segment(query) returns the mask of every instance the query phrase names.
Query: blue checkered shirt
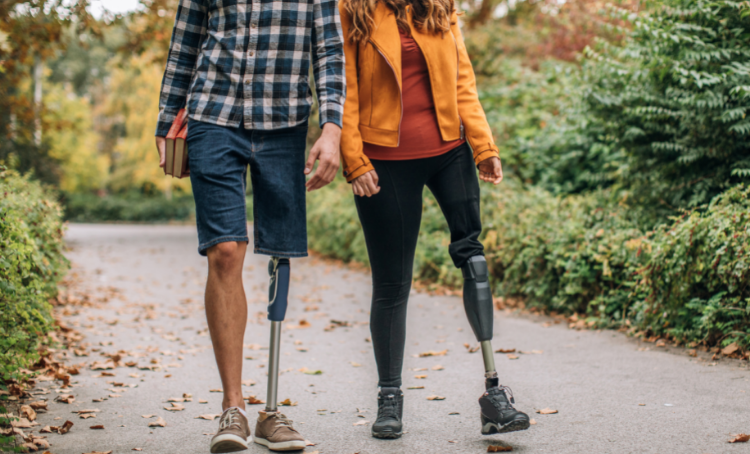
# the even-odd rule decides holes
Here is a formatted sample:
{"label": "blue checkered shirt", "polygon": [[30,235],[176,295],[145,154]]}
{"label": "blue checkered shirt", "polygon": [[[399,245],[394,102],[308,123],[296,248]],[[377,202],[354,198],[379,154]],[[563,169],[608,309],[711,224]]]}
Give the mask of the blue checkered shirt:
{"label": "blue checkered shirt", "polygon": [[165,137],[178,111],[187,106],[189,118],[223,126],[265,130],[297,126],[307,121],[312,103],[312,95],[309,80],[311,54],[320,114],[320,125],[331,122],[341,126],[346,92],[345,85],[343,43],[336,0],[180,0],[160,95],[160,109],[156,135]]}

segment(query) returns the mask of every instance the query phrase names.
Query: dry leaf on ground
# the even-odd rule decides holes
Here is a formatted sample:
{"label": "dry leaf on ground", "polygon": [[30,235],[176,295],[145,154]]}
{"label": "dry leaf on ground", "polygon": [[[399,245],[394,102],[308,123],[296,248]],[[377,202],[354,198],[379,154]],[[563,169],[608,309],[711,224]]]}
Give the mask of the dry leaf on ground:
{"label": "dry leaf on ground", "polygon": [[353,426],[360,426],[365,425],[369,423],[369,421],[363,420],[353,423]]}
{"label": "dry leaf on ground", "polygon": [[241,381],[242,386],[254,386],[256,383],[256,381],[251,379],[247,379]]}
{"label": "dry leaf on ground", "polygon": [[207,404],[208,402],[208,401],[203,399],[199,399],[198,402],[200,404]]}
{"label": "dry leaf on ground", "polygon": [[734,353],[739,350],[739,346],[734,342],[728,345],[721,350],[721,354],[728,356]]}
{"label": "dry leaf on ground", "polygon": [[142,418],[149,419],[154,417],[157,416],[153,414],[150,414],[146,415],[142,415],[141,414]]}
{"label": "dry leaf on ground", "polygon": [[538,410],[535,412],[544,415],[550,414],[554,414],[558,413],[558,411],[553,409],[547,408],[543,408],[545,409]]}
{"label": "dry leaf on ground", "polygon": [[305,370],[304,373],[308,375],[322,375],[322,370]]}
{"label": "dry leaf on ground", "polygon": [[510,446],[492,445],[488,445],[487,452],[510,452],[514,449]]}
{"label": "dry leaf on ground", "polygon": [[511,360],[515,360],[519,358],[519,356],[512,354],[507,354],[506,356]]}
{"label": "dry leaf on ground", "polygon": [[156,417],[158,418],[154,421],[148,423],[148,427],[164,427],[166,426],[166,422],[163,418],[159,417]]}
{"label": "dry leaf on ground", "polygon": [[215,389],[210,389],[209,392],[216,393],[223,393],[223,389],[217,388]]}
{"label": "dry leaf on ground", "polygon": [[70,421],[66,420],[64,424],[58,428],[57,427],[57,432],[62,435],[68,432],[74,424]]}
{"label": "dry leaf on ground", "polygon": [[35,402],[30,402],[29,405],[32,409],[37,410],[47,410],[47,402],[45,401],[33,401]]}
{"label": "dry leaf on ground", "polygon": [[172,406],[170,407],[163,407],[165,410],[170,411],[181,411],[185,409],[186,408],[182,405],[178,403],[172,403]]}
{"label": "dry leaf on ground", "polygon": [[30,421],[34,421],[36,418],[37,414],[35,410],[29,405],[22,405],[20,409],[21,416],[25,417]]}
{"label": "dry leaf on ground", "polygon": [[258,399],[257,399],[255,395],[251,395],[245,398],[247,404],[252,405],[263,404],[266,402],[265,401]]}
{"label": "dry leaf on ground", "polygon": [[427,400],[432,400],[430,401],[437,400],[445,400],[445,397],[441,396],[433,395],[428,397],[427,396]]}
{"label": "dry leaf on ground", "polygon": [[513,353],[517,350],[514,348],[507,349],[501,348],[497,350],[495,350],[495,353]]}
{"label": "dry leaf on ground", "polygon": [[351,361],[350,364],[354,367],[361,367],[362,365],[356,362]]}
{"label": "dry leaf on ground", "polygon": [[464,345],[467,349],[469,353],[473,353],[477,352],[480,348],[480,344],[478,344],[472,347],[470,344],[466,343]]}
{"label": "dry leaf on ground", "polygon": [[425,379],[429,376],[425,375],[415,375],[414,378],[417,379]]}
{"label": "dry leaf on ground", "polygon": [[83,453],[86,454],[112,454],[113,451],[111,450],[109,451],[94,451],[87,453]]}
{"label": "dry leaf on ground", "polygon": [[444,370],[444,367],[441,365],[436,365],[431,368],[431,369],[435,371],[439,371]]}
{"label": "dry leaf on ground", "polygon": [[212,421],[216,418],[222,416],[219,414],[204,414],[196,417],[193,419],[202,419]]}
{"label": "dry leaf on ground", "polygon": [[538,423],[534,420],[536,419],[531,418],[533,419],[530,419],[529,423],[531,424],[529,425],[535,425]]}
{"label": "dry leaf on ground", "polygon": [[288,398],[278,403],[278,405],[283,406],[297,406],[297,402],[292,402],[291,399]]}
{"label": "dry leaf on ground", "polygon": [[103,430],[104,428],[104,426],[102,425],[94,425],[89,427],[91,428],[89,429],[98,430]]}
{"label": "dry leaf on ground", "polygon": [[412,386],[410,387],[406,388],[408,389],[423,389],[426,387],[422,386]]}
{"label": "dry leaf on ground", "polygon": [[54,400],[58,402],[69,404],[73,402],[75,400],[75,396],[71,395],[62,394],[62,395],[57,396]]}
{"label": "dry leaf on ground", "polygon": [[743,434],[738,434],[733,438],[727,441],[730,443],[744,443],[750,441],[750,435],[742,433]]}
{"label": "dry leaf on ground", "polygon": [[435,351],[431,350],[426,352],[419,353],[419,357],[443,356],[447,355],[448,350],[446,348],[445,350],[439,351]]}

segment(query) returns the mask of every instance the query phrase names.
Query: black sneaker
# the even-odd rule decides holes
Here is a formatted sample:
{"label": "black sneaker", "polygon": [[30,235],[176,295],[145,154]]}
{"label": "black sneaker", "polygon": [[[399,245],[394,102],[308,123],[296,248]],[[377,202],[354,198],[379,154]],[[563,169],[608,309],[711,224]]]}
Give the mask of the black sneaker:
{"label": "black sneaker", "polygon": [[486,381],[487,390],[479,400],[481,410],[482,434],[487,435],[524,430],[528,429],[530,425],[530,421],[528,415],[517,410],[510,404],[515,403],[511,390],[506,386],[498,385],[497,377]]}
{"label": "black sneaker", "polygon": [[378,397],[378,412],[377,419],[372,427],[372,436],[376,438],[387,439],[396,439],[401,437],[402,433],[403,394],[400,388],[381,388]]}

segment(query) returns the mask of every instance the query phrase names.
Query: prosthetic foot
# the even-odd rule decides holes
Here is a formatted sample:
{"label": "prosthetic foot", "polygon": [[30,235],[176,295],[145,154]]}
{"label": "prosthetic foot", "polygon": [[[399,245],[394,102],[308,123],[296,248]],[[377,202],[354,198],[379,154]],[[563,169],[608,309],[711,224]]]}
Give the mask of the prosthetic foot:
{"label": "prosthetic foot", "polygon": [[293,427],[292,422],[277,410],[277,401],[281,324],[284,319],[287,306],[290,278],[290,261],[286,258],[273,257],[269,263],[268,269],[270,277],[269,295],[268,318],[271,322],[271,333],[269,357],[267,401],[265,411],[261,411],[256,426],[254,441],[275,451],[303,450],[306,445],[305,439]]}
{"label": "prosthetic foot", "polygon": [[489,284],[487,263],[483,256],[474,256],[467,261],[462,268],[464,280],[464,304],[467,317],[474,333],[481,345],[485,369],[485,381],[486,391],[479,400],[481,411],[482,434],[487,435],[498,433],[504,433],[528,429],[530,424],[528,415],[517,410],[510,404],[515,403],[510,387],[500,385],[495,366],[491,341],[493,334],[493,305],[492,294]]}

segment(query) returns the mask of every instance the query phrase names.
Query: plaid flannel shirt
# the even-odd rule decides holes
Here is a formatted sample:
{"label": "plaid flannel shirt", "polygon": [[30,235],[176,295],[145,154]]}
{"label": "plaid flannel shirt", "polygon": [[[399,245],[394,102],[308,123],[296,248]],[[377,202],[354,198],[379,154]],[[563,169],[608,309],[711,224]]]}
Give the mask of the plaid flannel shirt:
{"label": "plaid flannel shirt", "polygon": [[180,108],[187,107],[189,118],[223,126],[266,130],[297,126],[307,121],[312,103],[312,94],[309,82],[310,52],[312,57],[320,115],[320,125],[331,122],[341,126],[345,96],[344,54],[337,0],[180,0],[160,95],[160,109],[156,135],[165,137]]}

